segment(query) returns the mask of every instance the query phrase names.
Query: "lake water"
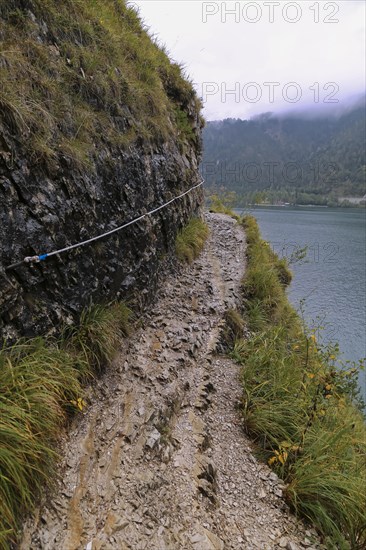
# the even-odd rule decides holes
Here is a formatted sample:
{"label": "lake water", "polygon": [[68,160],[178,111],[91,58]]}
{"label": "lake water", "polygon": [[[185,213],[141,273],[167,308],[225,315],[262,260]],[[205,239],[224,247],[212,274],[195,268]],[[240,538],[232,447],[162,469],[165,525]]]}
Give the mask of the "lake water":
{"label": "lake water", "polygon": [[[304,316],[309,326],[325,325],[324,340],[339,341],[343,360],[357,361],[366,357],[366,210],[301,207],[255,207],[248,212],[257,218],[262,236],[280,256],[290,257],[296,246],[308,246],[307,262],[293,265],[294,278],[288,292],[291,303],[298,309],[300,305],[300,301],[304,299]],[[361,372],[359,378],[363,396],[366,397],[366,381],[365,372]]]}

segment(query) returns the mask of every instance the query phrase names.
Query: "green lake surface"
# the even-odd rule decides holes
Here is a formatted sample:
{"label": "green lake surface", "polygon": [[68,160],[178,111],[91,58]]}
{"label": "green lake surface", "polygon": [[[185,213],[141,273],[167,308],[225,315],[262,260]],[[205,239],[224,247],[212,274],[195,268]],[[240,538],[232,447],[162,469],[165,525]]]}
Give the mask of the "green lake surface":
{"label": "green lake surface", "polygon": [[[237,210],[238,213],[249,213],[255,216],[260,226],[262,237],[270,243],[277,254],[290,258],[296,247],[308,247],[306,263],[292,265],[294,277],[288,292],[291,303],[298,309],[302,299],[305,320],[309,326],[325,326],[323,333],[323,341],[338,341],[343,360],[358,361],[366,356],[366,211],[362,209],[354,209],[303,207],[255,207],[248,210]],[[363,397],[366,398],[366,381],[365,372],[360,372],[359,381]]]}

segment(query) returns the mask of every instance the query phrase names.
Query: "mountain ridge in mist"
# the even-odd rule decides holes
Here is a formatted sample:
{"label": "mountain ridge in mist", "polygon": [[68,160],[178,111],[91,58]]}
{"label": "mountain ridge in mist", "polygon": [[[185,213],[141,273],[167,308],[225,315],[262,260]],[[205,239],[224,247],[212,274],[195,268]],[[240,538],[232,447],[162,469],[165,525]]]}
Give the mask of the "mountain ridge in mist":
{"label": "mountain ridge in mist", "polygon": [[255,193],[262,193],[264,199],[274,203],[279,202],[322,204],[336,205],[345,197],[363,197],[366,191],[365,186],[366,160],[365,155],[365,95],[352,105],[346,106],[340,116],[335,109],[332,116],[314,118],[294,113],[290,116],[273,113],[264,113],[248,120],[232,119],[209,122],[204,131],[204,153],[201,171],[208,187],[214,191],[227,190],[236,192],[242,202],[252,201]]}

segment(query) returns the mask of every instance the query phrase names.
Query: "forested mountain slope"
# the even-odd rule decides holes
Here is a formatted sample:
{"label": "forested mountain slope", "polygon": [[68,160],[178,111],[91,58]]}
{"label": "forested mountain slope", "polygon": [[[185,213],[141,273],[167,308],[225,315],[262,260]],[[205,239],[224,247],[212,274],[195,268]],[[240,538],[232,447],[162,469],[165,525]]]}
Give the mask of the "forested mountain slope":
{"label": "forested mountain slope", "polygon": [[286,115],[278,116],[268,113],[249,120],[229,119],[222,121],[209,122],[204,131],[204,155],[201,170],[211,191],[236,191],[240,203],[261,201],[278,202],[288,202],[302,204],[337,204],[345,197],[362,197],[365,193],[365,104],[360,104],[339,117],[325,118],[302,118]]}

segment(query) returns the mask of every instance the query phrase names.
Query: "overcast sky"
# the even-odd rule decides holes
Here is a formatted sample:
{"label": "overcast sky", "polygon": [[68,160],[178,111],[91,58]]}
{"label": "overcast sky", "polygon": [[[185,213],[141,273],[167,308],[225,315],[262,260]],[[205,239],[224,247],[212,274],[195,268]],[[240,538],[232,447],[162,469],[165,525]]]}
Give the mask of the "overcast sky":
{"label": "overcast sky", "polygon": [[260,1],[222,2],[194,0],[134,0],[129,3],[138,7],[140,14],[152,33],[167,46],[172,58],[183,63],[199,94],[204,100],[204,114],[209,121],[229,117],[248,118],[256,114],[269,111],[277,112],[312,107],[318,111],[344,105],[349,97],[365,92],[365,4],[364,0],[328,1]]}

